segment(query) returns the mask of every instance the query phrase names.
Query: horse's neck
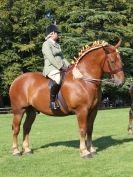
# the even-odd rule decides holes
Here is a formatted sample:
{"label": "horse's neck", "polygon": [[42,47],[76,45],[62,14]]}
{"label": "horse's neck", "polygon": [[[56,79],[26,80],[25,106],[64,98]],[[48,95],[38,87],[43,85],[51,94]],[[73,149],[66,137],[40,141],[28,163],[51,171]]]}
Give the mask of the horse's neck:
{"label": "horse's neck", "polygon": [[94,76],[92,77],[96,77],[101,78],[103,74],[102,71],[103,71],[102,69],[103,65],[102,64],[105,58],[105,55],[102,49],[101,48],[99,49],[89,52],[81,59],[80,60],[78,64],[78,67],[83,74],[88,74]]}
{"label": "horse's neck", "polygon": [[103,74],[102,65],[101,67],[100,62],[95,62],[96,59],[93,60],[92,58],[91,61],[81,62],[79,65],[79,69],[81,73],[85,76],[92,77],[92,78],[101,79],[102,78],[104,73]]}

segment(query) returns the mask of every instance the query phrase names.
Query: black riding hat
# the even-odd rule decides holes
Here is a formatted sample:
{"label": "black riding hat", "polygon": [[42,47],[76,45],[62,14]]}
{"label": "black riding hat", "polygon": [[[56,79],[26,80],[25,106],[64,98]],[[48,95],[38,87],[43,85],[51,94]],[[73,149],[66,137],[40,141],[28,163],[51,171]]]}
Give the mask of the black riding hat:
{"label": "black riding hat", "polygon": [[52,24],[48,26],[47,25],[46,31],[46,35],[48,35],[52,32],[56,32],[59,33],[60,32],[57,27],[56,25]]}

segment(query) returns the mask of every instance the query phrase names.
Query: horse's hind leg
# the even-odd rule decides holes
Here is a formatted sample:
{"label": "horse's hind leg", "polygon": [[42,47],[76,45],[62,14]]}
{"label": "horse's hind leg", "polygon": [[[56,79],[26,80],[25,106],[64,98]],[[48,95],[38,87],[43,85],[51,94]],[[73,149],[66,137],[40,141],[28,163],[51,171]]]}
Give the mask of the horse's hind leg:
{"label": "horse's hind leg", "polygon": [[27,107],[26,114],[27,115],[23,126],[23,146],[24,154],[28,154],[31,153],[31,150],[29,146],[29,135],[31,128],[32,125],[35,119],[36,115],[36,111],[31,107],[29,107],[28,109]]}
{"label": "horse's hind leg", "polygon": [[21,109],[23,110],[19,110],[19,112],[17,109],[17,113],[15,110],[13,114],[15,115],[14,116],[12,124],[13,138],[13,143],[12,147],[13,151],[13,155],[20,155],[20,152],[18,148],[18,133],[19,135],[21,121],[25,110]]}
{"label": "horse's hind leg", "polygon": [[133,134],[133,105],[132,105],[129,111],[129,117],[128,130],[128,134]]}

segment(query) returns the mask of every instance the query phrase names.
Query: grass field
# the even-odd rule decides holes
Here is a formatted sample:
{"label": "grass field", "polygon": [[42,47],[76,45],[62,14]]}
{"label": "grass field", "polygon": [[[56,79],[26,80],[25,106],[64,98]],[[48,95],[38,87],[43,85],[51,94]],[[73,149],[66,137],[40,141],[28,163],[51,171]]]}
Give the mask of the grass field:
{"label": "grass field", "polygon": [[[123,109],[100,110],[97,116],[94,127],[93,138],[93,143],[97,150],[98,154],[94,158],[88,159],[82,159],[79,154],[79,137],[77,121],[75,116],[61,117],[49,117],[42,114],[38,115],[36,120],[32,128],[30,136],[30,142],[31,148],[34,150],[34,154],[32,155],[17,157],[13,157],[11,153],[12,136],[11,131],[12,115],[0,115],[0,177],[133,177],[133,136],[127,134],[128,114],[129,108]],[[21,148],[22,142],[22,125],[21,127],[21,132],[19,136],[19,144]]]}

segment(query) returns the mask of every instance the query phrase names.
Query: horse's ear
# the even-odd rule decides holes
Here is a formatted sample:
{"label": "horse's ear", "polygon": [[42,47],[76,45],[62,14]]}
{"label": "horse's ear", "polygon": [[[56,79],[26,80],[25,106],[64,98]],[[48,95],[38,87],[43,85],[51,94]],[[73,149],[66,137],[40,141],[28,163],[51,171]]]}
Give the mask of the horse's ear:
{"label": "horse's ear", "polygon": [[121,38],[120,38],[117,44],[114,46],[116,49],[120,47],[122,40]]}

